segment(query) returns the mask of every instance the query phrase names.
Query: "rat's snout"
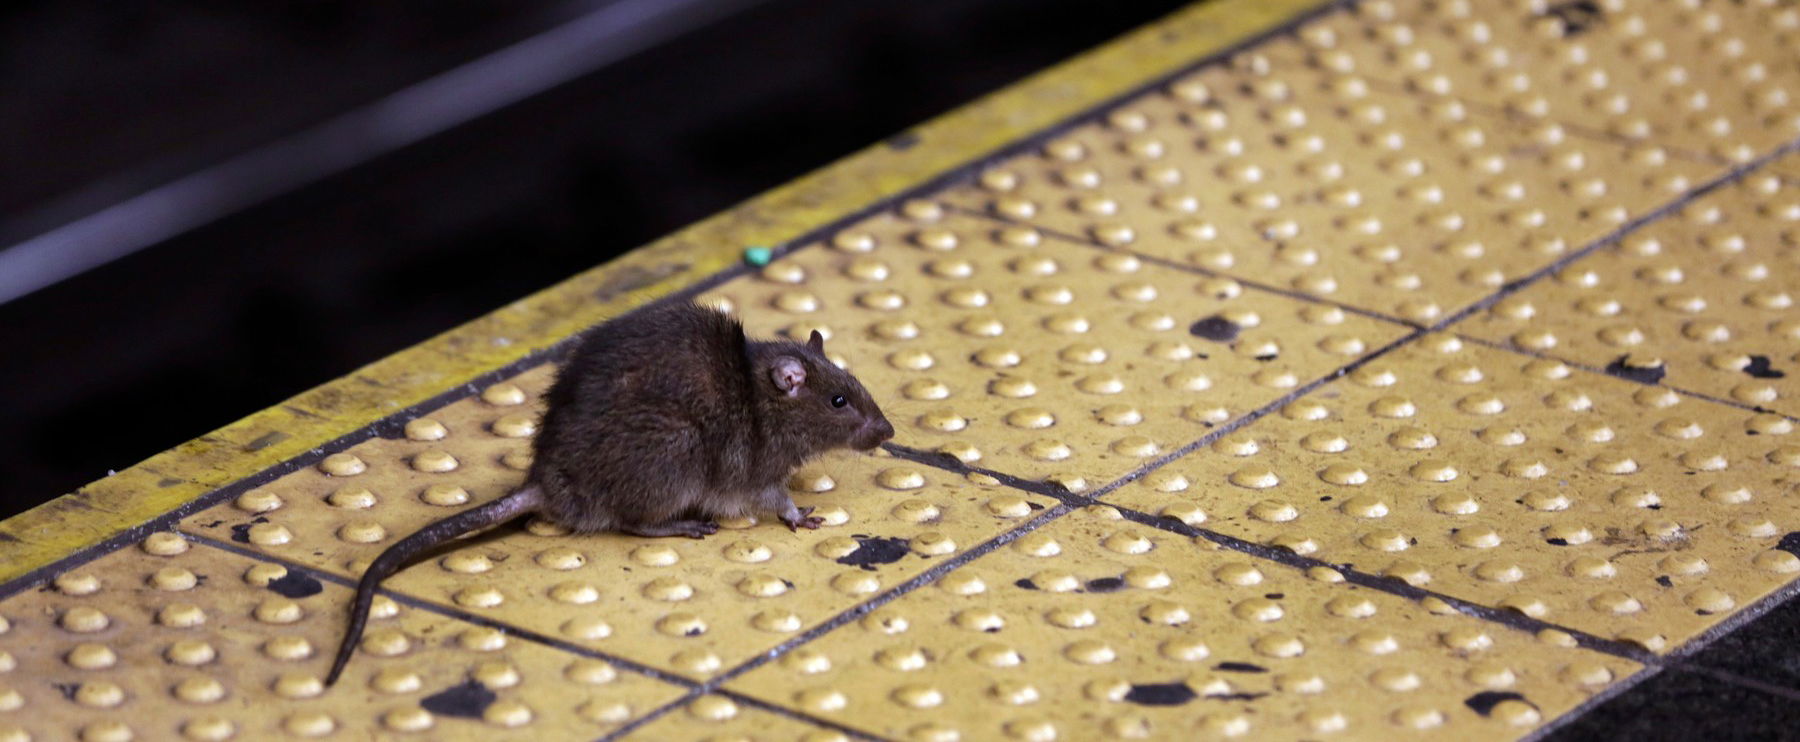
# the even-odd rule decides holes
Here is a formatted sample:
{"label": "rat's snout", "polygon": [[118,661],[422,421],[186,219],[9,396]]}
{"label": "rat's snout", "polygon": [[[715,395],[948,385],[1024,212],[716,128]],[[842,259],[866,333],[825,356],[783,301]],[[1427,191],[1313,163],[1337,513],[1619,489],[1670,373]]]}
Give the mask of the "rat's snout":
{"label": "rat's snout", "polygon": [[863,425],[856,436],[855,447],[860,450],[871,450],[893,437],[895,432],[894,428],[885,417],[879,417]]}

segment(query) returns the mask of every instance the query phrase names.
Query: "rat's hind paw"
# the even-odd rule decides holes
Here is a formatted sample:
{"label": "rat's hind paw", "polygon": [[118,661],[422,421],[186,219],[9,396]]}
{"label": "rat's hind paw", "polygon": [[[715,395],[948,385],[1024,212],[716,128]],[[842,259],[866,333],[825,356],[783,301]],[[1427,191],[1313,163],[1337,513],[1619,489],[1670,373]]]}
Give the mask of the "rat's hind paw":
{"label": "rat's hind paw", "polygon": [[781,518],[791,531],[797,532],[798,528],[816,529],[825,524],[822,517],[809,515],[815,510],[812,506],[793,510],[791,515],[785,515]]}

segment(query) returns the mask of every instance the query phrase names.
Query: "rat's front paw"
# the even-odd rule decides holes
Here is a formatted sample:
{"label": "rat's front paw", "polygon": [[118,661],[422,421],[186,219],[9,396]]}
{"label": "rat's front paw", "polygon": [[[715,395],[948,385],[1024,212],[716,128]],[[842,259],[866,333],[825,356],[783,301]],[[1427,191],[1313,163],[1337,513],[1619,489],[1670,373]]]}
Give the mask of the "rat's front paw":
{"label": "rat's front paw", "polygon": [[793,509],[789,514],[784,514],[781,519],[789,527],[790,531],[797,532],[798,528],[816,529],[825,524],[822,517],[809,515],[814,511],[813,507]]}

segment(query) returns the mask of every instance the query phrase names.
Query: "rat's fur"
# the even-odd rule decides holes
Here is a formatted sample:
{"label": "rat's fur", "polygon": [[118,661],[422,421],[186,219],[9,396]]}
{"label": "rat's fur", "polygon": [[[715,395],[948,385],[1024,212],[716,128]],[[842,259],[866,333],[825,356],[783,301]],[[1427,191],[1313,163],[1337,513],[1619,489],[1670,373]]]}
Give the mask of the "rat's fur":
{"label": "rat's fur", "polygon": [[350,626],[326,682],[334,685],[358,641],[378,584],[414,557],[463,534],[533,512],[576,532],[620,531],[643,536],[683,535],[698,538],[716,531],[716,519],[771,512],[790,527],[816,528],[822,521],[793,505],[784,483],[794,468],[821,453],[840,448],[872,449],[892,436],[894,430],[860,382],[824,357],[821,337],[814,331],[808,343],[748,340],[736,318],[685,302],[650,309],[596,326],[585,333],[546,396],[546,411],[533,445],[534,461],[523,486],[510,495],[427,526],[385,550],[363,574],[353,606]]}

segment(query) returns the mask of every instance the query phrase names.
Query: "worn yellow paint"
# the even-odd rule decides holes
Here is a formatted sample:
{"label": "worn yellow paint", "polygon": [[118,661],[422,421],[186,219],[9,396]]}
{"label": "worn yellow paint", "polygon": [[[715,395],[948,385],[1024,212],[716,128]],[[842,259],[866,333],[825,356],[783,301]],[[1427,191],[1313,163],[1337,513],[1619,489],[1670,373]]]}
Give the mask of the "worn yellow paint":
{"label": "worn yellow paint", "polygon": [[[152,519],[211,490],[263,470],[555,342],[591,324],[731,267],[744,246],[782,244],[1125,92],[1144,81],[1230,45],[1319,4],[1316,0],[1234,0],[1199,4],[911,130],[918,142],[902,151],[880,144],[453,330],[264,410],[0,523],[0,581],[13,579]],[[279,432],[283,439],[251,451],[250,443]]]}

